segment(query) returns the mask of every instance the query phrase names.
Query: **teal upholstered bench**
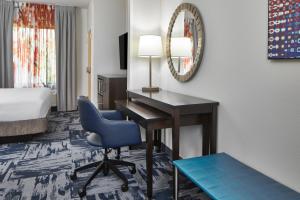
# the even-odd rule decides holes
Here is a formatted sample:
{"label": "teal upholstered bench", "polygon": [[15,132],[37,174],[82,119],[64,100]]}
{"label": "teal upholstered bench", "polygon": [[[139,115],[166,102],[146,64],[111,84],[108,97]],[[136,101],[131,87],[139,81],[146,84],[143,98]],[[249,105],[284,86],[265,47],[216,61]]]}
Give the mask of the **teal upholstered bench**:
{"label": "teal upholstered bench", "polygon": [[217,154],[189,159],[177,160],[172,163],[175,165],[176,174],[175,179],[176,183],[175,192],[175,199],[178,199],[178,170],[200,188],[211,198],[217,200],[300,200],[300,193],[297,192],[281,184],[261,173],[251,168],[228,155],[224,153]]}

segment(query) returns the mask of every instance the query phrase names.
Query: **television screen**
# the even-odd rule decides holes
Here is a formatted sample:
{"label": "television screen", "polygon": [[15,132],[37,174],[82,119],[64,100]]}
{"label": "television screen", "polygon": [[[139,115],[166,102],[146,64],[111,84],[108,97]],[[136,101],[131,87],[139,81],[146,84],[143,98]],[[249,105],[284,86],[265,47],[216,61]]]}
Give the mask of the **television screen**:
{"label": "television screen", "polygon": [[126,33],[120,36],[119,37],[119,47],[120,63],[120,69],[124,69],[125,71],[127,68],[127,64],[128,48],[128,33]]}

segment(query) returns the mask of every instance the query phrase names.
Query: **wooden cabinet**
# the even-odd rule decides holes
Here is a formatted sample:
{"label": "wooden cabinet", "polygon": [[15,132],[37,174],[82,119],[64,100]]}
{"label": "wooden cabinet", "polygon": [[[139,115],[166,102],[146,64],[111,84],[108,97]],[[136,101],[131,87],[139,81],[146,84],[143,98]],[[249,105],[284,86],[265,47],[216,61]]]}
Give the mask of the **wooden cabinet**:
{"label": "wooden cabinet", "polygon": [[106,74],[108,75],[98,75],[98,84],[97,89],[98,95],[98,109],[103,110],[111,110],[115,109],[115,105],[114,101],[117,100],[123,100],[127,99],[127,92],[126,94],[127,86],[127,79],[126,75],[110,74]]}

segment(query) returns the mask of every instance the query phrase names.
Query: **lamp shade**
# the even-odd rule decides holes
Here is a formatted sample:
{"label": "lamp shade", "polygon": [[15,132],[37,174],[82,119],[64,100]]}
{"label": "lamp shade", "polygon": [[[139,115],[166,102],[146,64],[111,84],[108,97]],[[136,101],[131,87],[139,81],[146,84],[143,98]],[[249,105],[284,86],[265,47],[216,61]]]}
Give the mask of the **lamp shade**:
{"label": "lamp shade", "polygon": [[144,36],[140,36],[139,45],[138,55],[141,57],[161,57],[162,55],[162,43],[161,38],[160,36],[152,35],[142,35]]}
{"label": "lamp shade", "polygon": [[174,37],[176,38],[171,38],[171,57],[192,57],[192,43],[190,38],[184,37]]}

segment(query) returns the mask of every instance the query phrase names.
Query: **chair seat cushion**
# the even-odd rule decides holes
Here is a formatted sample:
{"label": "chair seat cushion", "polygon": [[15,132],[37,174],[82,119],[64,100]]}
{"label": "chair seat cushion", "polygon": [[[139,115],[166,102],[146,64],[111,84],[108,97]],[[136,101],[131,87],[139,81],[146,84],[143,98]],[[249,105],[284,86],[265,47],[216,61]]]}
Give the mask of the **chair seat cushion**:
{"label": "chair seat cushion", "polygon": [[98,134],[94,133],[90,133],[87,137],[87,140],[89,144],[93,146],[100,147],[102,146],[102,142],[101,138]]}

